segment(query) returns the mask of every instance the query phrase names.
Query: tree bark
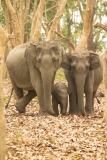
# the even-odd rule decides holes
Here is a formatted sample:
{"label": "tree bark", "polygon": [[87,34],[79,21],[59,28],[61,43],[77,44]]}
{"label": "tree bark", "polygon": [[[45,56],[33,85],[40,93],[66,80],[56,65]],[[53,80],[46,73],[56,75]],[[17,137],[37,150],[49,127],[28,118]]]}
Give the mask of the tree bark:
{"label": "tree bark", "polygon": [[96,0],[95,1],[93,7],[92,15],[91,20],[90,34],[88,40],[87,45],[87,49],[90,50],[94,51],[95,53],[95,46],[93,40],[94,35],[93,34],[93,21],[95,13],[96,1]]}
{"label": "tree bark", "polygon": [[67,20],[67,25],[68,33],[67,38],[70,39],[71,39],[71,28],[72,22],[72,18],[70,14],[71,14],[69,10],[68,4],[67,3],[65,9],[66,7]]}
{"label": "tree bark", "polygon": [[[5,127],[5,123],[4,110],[3,97],[2,94],[3,96],[2,89],[2,80],[3,70],[3,66],[2,61],[4,60],[0,59],[0,158],[1,160],[5,160],[5,133],[6,135]],[[1,53],[1,49],[0,51],[0,57],[1,55],[2,54],[4,53]]]}
{"label": "tree bark", "polygon": [[66,4],[68,0],[59,0],[59,1],[56,14],[53,20],[52,26],[51,27],[46,38],[46,40],[52,40],[54,37],[57,26],[59,22],[61,16],[64,10]]}
{"label": "tree bark", "polygon": [[7,37],[5,33],[5,32],[1,26],[0,27],[0,158],[1,160],[5,160],[5,135],[6,133],[5,128],[5,124],[4,109],[3,99],[2,86],[2,81],[3,69],[4,53],[5,45],[7,42]]}
{"label": "tree bark", "polygon": [[105,105],[104,114],[102,122],[107,122],[107,50],[105,53],[103,65],[103,79],[104,83],[105,97]]}
{"label": "tree bark", "polygon": [[1,4],[1,0],[0,1],[0,11],[1,13],[3,9]]}
{"label": "tree bark", "polygon": [[84,21],[83,16],[82,9],[80,4],[80,0],[77,0],[80,13],[82,21],[83,19]]}
{"label": "tree bark", "polygon": [[45,1],[47,0],[40,0],[40,2],[36,12],[32,21],[31,31],[30,40],[33,40],[38,41],[40,37],[40,33],[42,25],[42,18],[44,10],[45,5]]}
{"label": "tree bark", "polygon": [[24,15],[26,11],[25,8],[25,1],[24,0],[20,0],[20,2],[19,7],[20,5],[18,17],[21,33],[21,38],[22,44],[24,41],[24,28],[25,20],[25,16]]}
{"label": "tree bark", "polygon": [[80,40],[76,48],[76,50],[81,49],[87,47],[88,37],[89,39],[91,28],[92,23],[93,9],[95,5],[96,1],[97,0],[87,0],[86,9],[86,13],[85,14],[84,21],[83,32]]}
{"label": "tree bark", "polygon": [[22,37],[20,25],[18,19],[17,14],[14,8],[13,8],[11,3],[10,0],[5,0],[6,5],[10,13],[12,18],[12,22],[11,22],[13,25],[13,30],[15,38],[15,46],[20,44],[23,43],[23,38]]}
{"label": "tree bark", "polygon": [[103,25],[105,24],[100,23],[96,23],[94,26],[96,29],[97,27],[101,28],[107,32],[107,24]]}

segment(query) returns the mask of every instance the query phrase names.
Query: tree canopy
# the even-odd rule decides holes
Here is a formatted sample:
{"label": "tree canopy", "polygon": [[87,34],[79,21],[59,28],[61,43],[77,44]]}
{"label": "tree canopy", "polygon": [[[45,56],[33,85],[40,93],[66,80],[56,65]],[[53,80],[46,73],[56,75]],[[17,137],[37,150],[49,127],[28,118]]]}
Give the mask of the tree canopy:
{"label": "tree canopy", "polygon": [[[0,23],[1,25],[8,34],[12,47],[13,47],[18,44],[25,42],[32,39],[38,40],[42,40],[46,38],[46,36],[48,40],[51,33],[51,36],[55,29],[59,34],[55,33],[52,38],[56,40],[61,40],[62,45],[65,49],[69,48],[69,44],[66,39],[70,39],[68,40],[71,41],[74,46],[77,46],[82,34],[84,21],[84,17],[87,4],[87,1],[80,1],[78,0],[74,1],[64,0],[63,2],[60,0],[59,1],[55,0],[51,1],[52,0],[46,1],[48,0],[32,0],[28,1],[18,0],[17,1],[11,0],[6,0],[1,2]],[[102,0],[97,0],[95,7],[95,12],[93,22],[93,27],[96,23],[105,24],[106,24],[107,15],[107,11],[105,6],[106,0],[100,1]],[[98,27],[94,27],[93,32],[95,48],[98,51],[102,51],[106,46],[106,38],[107,34],[103,29]],[[50,28],[53,27],[55,28]]]}

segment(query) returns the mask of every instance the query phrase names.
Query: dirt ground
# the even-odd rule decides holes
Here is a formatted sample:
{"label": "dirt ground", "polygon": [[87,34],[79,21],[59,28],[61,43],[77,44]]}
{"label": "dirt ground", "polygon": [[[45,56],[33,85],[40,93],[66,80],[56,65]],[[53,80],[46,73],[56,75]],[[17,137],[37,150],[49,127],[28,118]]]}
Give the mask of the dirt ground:
{"label": "dirt ground", "polygon": [[[6,160],[107,160],[107,124],[105,123],[102,124],[101,122],[103,115],[105,101],[104,97],[100,98],[99,97],[100,103],[99,105],[95,98],[95,112],[93,116],[86,117],[78,116],[70,116],[72,115],[62,116],[60,115],[57,117],[50,116],[46,117],[38,117],[38,99],[34,98],[26,108],[26,114],[19,114],[14,105],[16,101],[13,94],[11,100],[7,109],[5,109],[6,125],[6,130],[7,134],[6,141]],[[11,83],[8,77],[3,80],[3,84],[4,104],[6,104],[8,100],[10,94],[11,88]],[[99,86],[98,92],[103,92],[103,83]],[[58,75],[55,81],[61,80]]]}

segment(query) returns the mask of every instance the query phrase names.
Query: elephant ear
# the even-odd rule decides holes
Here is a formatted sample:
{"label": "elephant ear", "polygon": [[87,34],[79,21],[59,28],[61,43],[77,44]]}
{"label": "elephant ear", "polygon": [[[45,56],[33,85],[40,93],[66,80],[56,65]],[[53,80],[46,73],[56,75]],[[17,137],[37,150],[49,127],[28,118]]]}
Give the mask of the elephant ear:
{"label": "elephant ear", "polygon": [[39,47],[37,44],[39,43],[33,42],[31,42],[27,48],[26,47],[24,58],[25,56],[29,66],[30,62],[33,64],[34,64],[35,68],[36,66],[36,62],[40,62],[41,61],[42,53],[42,49],[39,44]]}
{"label": "elephant ear", "polygon": [[90,66],[89,70],[94,70],[100,67],[101,67],[101,63],[100,60],[99,55],[92,51],[89,51],[90,55]]}
{"label": "elephant ear", "polygon": [[70,66],[71,62],[70,57],[71,57],[71,53],[65,53],[62,60],[61,67],[67,70],[70,70],[71,68],[71,64]]}
{"label": "elephant ear", "polygon": [[29,54],[31,56],[35,55],[33,53],[35,52],[37,43],[33,42],[31,42],[27,47],[25,51],[24,57],[27,58],[28,58]]}

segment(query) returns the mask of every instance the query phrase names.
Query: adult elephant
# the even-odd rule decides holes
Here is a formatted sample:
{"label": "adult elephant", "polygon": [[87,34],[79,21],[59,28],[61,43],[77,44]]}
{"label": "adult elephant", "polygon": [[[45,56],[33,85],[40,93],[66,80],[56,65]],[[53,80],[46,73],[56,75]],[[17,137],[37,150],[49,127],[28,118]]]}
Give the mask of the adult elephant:
{"label": "adult elephant", "polygon": [[[69,94],[70,107],[69,112],[70,114],[74,114],[78,115],[80,112],[82,116],[89,115],[93,114],[94,110],[93,105],[94,107],[94,99],[97,89],[101,82],[103,77],[103,75],[101,63],[99,56],[92,51],[90,51],[83,49],[85,50],[79,50],[75,52],[71,53],[68,53],[64,55],[62,63],[62,66],[65,70],[65,75],[67,79],[68,82]],[[86,97],[85,102],[85,108],[84,105],[84,92]]]}
{"label": "adult elephant", "polygon": [[[6,63],[14,89],[18,98],[18,102],[15,105],[15,106],[19,112],[24,113],[26,105],[30,102],[32,98],[34,98],[37,94],[39,101],[40,107],[39,111],[39,115],[50,115],[48,114],[54,115],[54,112],[51,106],[51,93],[54,81],[56,71],[60,66],[62,59],[62,51],[61,47],[56,43],[58,42],[50,41],[41,41],[36,43],[34,42],[28,43],[20,45],[11,50],[8,56],[7,55]],[[24,90],[28,91],[28,92],[24,97],[23,91]]]}

